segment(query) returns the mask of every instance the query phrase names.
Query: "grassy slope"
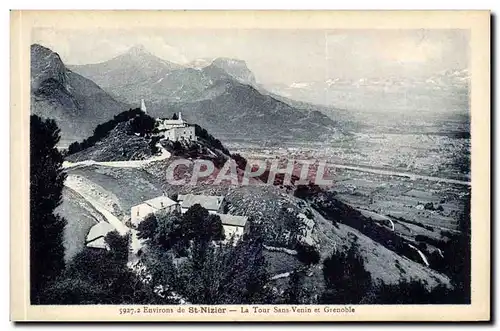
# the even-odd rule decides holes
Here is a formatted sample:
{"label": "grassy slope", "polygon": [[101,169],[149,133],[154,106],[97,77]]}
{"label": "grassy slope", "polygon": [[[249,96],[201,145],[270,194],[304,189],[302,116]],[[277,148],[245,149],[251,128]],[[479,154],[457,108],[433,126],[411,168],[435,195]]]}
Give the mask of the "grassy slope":
{"label": "grassy slope", "polygon": [[339,223],[335,226],[329,221],[325,219],[318,213],[313,211],[315,217],[316,223],[314,234],[318,239],[320,243],[322,258],[325,258],[332,253],[336,251],[345,251],[356,241],[359,246],[360,252],[364,260],[366,269],[371,273],[373,281],[381,281],[388,284],[393,284],[397,283],[402,279],[406,279],[415,278],[424,280],[428,287],[431,288],[439,284],[445,284],[449,285],[449,279],[445,276],[423,265],[401,256],[390,250],[354,229],[346,225]]}
{"label": "grassy slope", "polygon": [[62,203],[56,210],[56,212],[67,220],[67,224],[64,231],[65,261],[69,261],[72,257],[84,248],[86,237],[91,227],[103,219],[98,212],[77,193],[70,189],[65,187],[63,190],[63,198]]}

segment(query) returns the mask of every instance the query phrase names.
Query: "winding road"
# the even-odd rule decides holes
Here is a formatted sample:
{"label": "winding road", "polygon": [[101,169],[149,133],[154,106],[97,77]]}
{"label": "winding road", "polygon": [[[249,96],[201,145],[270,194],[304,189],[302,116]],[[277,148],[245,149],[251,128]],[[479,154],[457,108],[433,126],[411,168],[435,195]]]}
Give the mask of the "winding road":
{"label": "winding road", "polygon": [[472,184],[468,181],[465,181],[447,178],[438,177],[421,175],[405,172],[400,172],[389,170],[385,170],[366,167],[353,166],[337,164],[328,164],[329,167],[344,169],[377,174],[391,176],[407,177],[413,180],[419,179],[424,180],[431,181],[448,183],[469,186]]}
{"label": "winding road", "polygon": [[[355,208],[359,211],[366,217],[369,217],[376,221],[387,221],[389,222],[391,226],[390,227],[392,231],[395,231],[395,224],[393,220],[389,217],[385,215],[379,214],[378,213],[359,208]],[[423,252],[416,247],[408,243],[407,244],[409,247],[417,252],[421,258],[423,263],[428,267],[430,266],[430,265],[426,256]]]}
{"label": "winding road", "polygon": [[142,160],[118,161],[99,161],[89,160],[74,162],[64,161],[62,165],[64,169],[66,169],[81,166],[85,166],[98,165],[111,167],[128,168],[139,168],[144,166],[152,162],[164,160],[170,158],[171,153],[167,151],[164,147],[157,143],[156,147],[160,149],[161,153],[160,155],[152,157],[148,159]]}
{"label": "winding road", "polygon": [[131,247],[133,252],[137,253],[142,246],[142,241],[137,238],[137,231],[129,228],[119,219],[114,215],[101,203],[93,197],[92,197],[81,183],[81,180],[76,176],[69,175],[66,179],[64,185],[69,188],[76,192],[84,199],[102,215],[106,221],[114,227],[120,235],[124,235],[130,232],[131,234]]}

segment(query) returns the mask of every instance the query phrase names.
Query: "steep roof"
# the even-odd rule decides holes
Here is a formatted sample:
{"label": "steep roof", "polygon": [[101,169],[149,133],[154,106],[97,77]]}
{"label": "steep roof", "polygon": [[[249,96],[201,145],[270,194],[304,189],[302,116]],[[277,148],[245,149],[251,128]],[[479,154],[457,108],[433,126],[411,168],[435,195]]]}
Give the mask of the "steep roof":
{"label": "steep roof", "polygon": [[175,120],[167,119],[162,121],[163,124],[178,125],[186,124],[187,122],[181,119],[180,121],[179,119]]}
{"label": "steep roof", "polygon": [[146,204],[158,210],[177,204],[178,203],[174,201],[167,196],[163,195],[149,200],[144,201],[142,204]]}
{"label": "steep roof", "polygon": [[227,214],[222,214],[219,213],[215,214],[220,217],[222,225],[236,226],[240,227],[244,227],[248,219],[248,217],[244,216],[239,216]]}
{"label": "steep roof", "polygon": [[214,196],[200,195],[189,194],[185,195],[178,195],[178,199],[182,208],[189,208],[195,204],[199,204],[207,210],[218,211],[220,208],[224,199],[224,196]]}

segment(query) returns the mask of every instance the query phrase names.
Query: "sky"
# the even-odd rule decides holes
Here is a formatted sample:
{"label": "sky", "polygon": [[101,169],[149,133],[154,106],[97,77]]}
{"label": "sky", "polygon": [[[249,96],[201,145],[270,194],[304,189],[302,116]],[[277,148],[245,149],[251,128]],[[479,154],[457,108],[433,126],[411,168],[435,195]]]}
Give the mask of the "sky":
{"label": "sky", "polygon": [[150,52],[168,61],[184,64],[200,58],[228,57],[245,60],[248,66],[254,73],[258,82],[264,84],[290,84],[300,82],[316,82],[335,78],[356,80],[363,78],[404,77],[425,77],[444,70],[468,68],[469,54],[469,30],[375,30],[273,30],[253,29],[249,30],[223,29],[202,30],[186,29],[164,30],[87,29],[83,30],[57,30],[45,28],[32,30],[32,41],[50,48],[58,53],[66,64],[83,64],[103,62],[125,52],[133,46],[142,45]]}

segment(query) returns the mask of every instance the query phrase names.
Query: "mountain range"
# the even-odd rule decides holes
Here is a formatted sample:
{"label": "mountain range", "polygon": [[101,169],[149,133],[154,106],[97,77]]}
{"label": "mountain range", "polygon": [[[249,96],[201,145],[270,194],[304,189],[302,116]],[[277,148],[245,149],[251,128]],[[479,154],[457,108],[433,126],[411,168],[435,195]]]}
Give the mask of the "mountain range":
{"label": "mountain range", "polygon": [[[337,77],[331,77],[322,81],[302,81],[289,84],[274,84],[266,85],[265,88],[273,93],[295,100],[313,103],[319,105],[335,105],[340,108],[354,110],[384,110],[393,109],[417,111],[429,109],[437,113],[447,107],[446,103],[450,104],[452,108],[456,106],[457,99],[460,103],[468,98],[470,76],[467,69],[449,69],[431,75],[418,77],[376,77],[353,79],[345,79]],[[440,104],[437,108],[432,106],[436,101]]]}
{"label": "mountain range", "polygon": [[72,71],[65,66],[58,54],[49,49],[35,43],[31,48],[31,113],[55,119],[61,130],[61,143],[66,144],[71,141],[83,139],[90,135],[95,126],[110,118],[114,115],[127,109],[128,105],[116,100],[92,81]]}
{"label": "mountain range", "polygon": [[139,45],[130,49],[125,53],[101,63],[69,66],[69,69],[95,82],[113,98],[123,103],[138,105],[141,99],[145,99],[149,114],[158,117],[170,117],[175,112],[181,111],[184,118],[190,122],[198,124],[222,138],[242,137],[260,139],[293,137],[295,139],[316,139],[323,135],[336,134],[340,132],[336,122],[310,105],[303,103],[294,103],[267,91],[257,84],[255,77],[244,61],[230,58],[203,59],[187,65],[180,65],[166,61],[155,56]]}

